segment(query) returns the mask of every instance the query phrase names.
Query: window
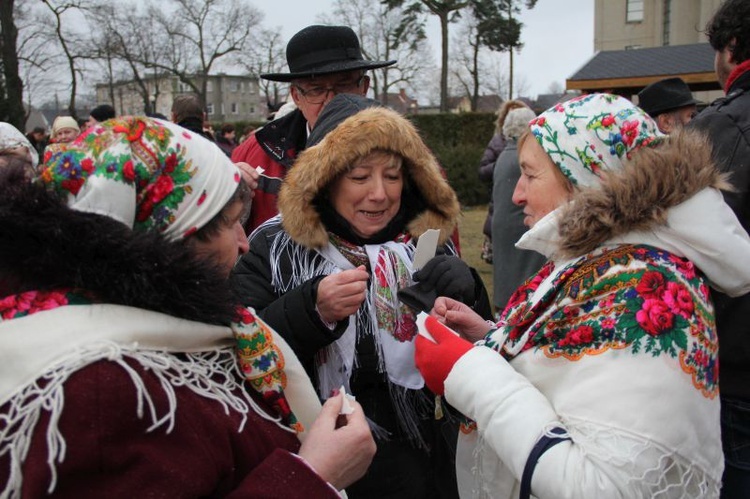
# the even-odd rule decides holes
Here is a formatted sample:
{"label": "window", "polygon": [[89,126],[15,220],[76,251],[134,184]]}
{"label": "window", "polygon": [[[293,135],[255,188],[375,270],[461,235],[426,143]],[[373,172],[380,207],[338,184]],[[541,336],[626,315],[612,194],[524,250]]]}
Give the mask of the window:
{"label": "window", "polygon": [[232,115],[233,114],[237,114],[239,113],[238,104],[234,102],[230,105]]}
{"label": "window", "polygon": [[626,22],[631,23],[635,23],[642,22],[644,18],[644,0],[627,0],[626,13]]}
{"label": "window", "polygon": [[230,89],[232,92],[236,92],[240,90],[241,84],[241,82],[237,81],[232,81],[230,84]]}
{"label": "window", "polygon": [[208,116],[209,115],[213,115],[214,113],[214,107],[213,103],[208,103],[206,107]]}
{"label": "window", "polygon": [[213,90],[213,81],[210,80],[206,82],[206,91],[208,92],[212,92]]}

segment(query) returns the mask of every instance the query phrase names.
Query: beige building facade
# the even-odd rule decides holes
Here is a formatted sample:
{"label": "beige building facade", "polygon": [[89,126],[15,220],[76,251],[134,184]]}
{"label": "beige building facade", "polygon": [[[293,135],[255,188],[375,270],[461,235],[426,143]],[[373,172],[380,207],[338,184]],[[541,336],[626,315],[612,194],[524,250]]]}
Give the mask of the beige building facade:
{"label": "beige building facade", "polygon": [[[249,76],[217,74],[208,76],[205,104],[209,121],[227,123],[242,121],[264,121],[267,113],[265,102],[261,97],[257,77]],[[146,87],[149,102],[155,111],[169,117],[174,97],[180,93],[193,92],[192,88],[175,77],[167,75],[145,78],[141,87],[135,80],[115,82],[111,87],[107,84],[96,84],[97,104],[108,103],[113,105],[118,115],[133,115],[144,114],[146,107],[144,100],[142,87]]]}
{"label": "beige building facade", "polygon": [[631,49],[707,42],[703,31],[706,24],[721,4],[723,0],[595,0],[595,23],[594,36],[595,51]]}

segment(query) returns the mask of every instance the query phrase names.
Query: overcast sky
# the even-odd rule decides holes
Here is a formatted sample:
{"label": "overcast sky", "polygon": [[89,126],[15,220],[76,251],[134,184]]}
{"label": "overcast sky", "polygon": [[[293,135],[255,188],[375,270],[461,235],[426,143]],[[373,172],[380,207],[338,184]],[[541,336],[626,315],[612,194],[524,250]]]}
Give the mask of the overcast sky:
{"label": "overcast sky", "polygon": [[[557,82],[564,88],[565,80],[586,63],[593,55],[594,0],[538,0],[536,7],[529,11],[523,11],[519,18],[524,25],[521,37],[525,47],[515,57],[515,70],[522,80],[527,96],[533,97],[540,93],[546,93],[552,82]],[[334,0],[254,0],[253,4],[266,14],[263,23],[268,28],[280,26],[285,40],[304,27],[315,23],[317,15],[329,11]],[[435,60],[439,62],[439,30],[437,17],[431,16],[428,34],[430,43],[435,53]],[[457,29],[457,25],[450,25],[452,34]]]}

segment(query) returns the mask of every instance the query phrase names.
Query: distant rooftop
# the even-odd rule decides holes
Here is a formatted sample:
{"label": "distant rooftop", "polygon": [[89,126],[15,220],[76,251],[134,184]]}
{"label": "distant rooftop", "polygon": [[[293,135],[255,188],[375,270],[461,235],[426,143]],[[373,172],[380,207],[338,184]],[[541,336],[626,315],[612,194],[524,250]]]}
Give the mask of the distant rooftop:
{"label": "distant rooftop", "polygon": [[613,90],[619,93],[634,93],[651,83],[667,77],[679,76],[689,84],[692,90],[711,90],[720,88],[714,72],[714,51],[708,43],[693,44],[624,50],[602,51],[597,53],[578,71],[566,81],[567,90],[575,89],[585,91]]}

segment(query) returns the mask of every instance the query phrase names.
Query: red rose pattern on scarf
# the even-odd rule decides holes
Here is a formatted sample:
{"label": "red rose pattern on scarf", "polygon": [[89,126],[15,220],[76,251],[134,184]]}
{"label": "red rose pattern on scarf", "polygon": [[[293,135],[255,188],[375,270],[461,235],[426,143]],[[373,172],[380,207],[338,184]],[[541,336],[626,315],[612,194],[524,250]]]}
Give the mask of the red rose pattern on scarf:
{"label": "red rose pattern on scarf", "polygon": [[[610,250],[604,249],[583,257],[560,273],[542,299],[532,306],[528,300],[545,277],[549,276],[553,268],[551,262],[546,265],[514,294],[498,325],[509,336],[504,347],[493,337],[494,331],[488,335],[485,345],[500,352],[507,358],[514,357],[506,352],[529,334],[519,354],[534,347],[550,358],[564,358],[574,362],[588,355],[596,355],[611,349],[629,349],[633,355],[667,356],[677,360],[682,370],[691,376],[693,385],[706,397],[713,399],[718,393],[718,344],[712,307],[707,286],[691,262],[661,250],[646,246],[623,246]],[[635,261],[642,265],[630,265]]]}

